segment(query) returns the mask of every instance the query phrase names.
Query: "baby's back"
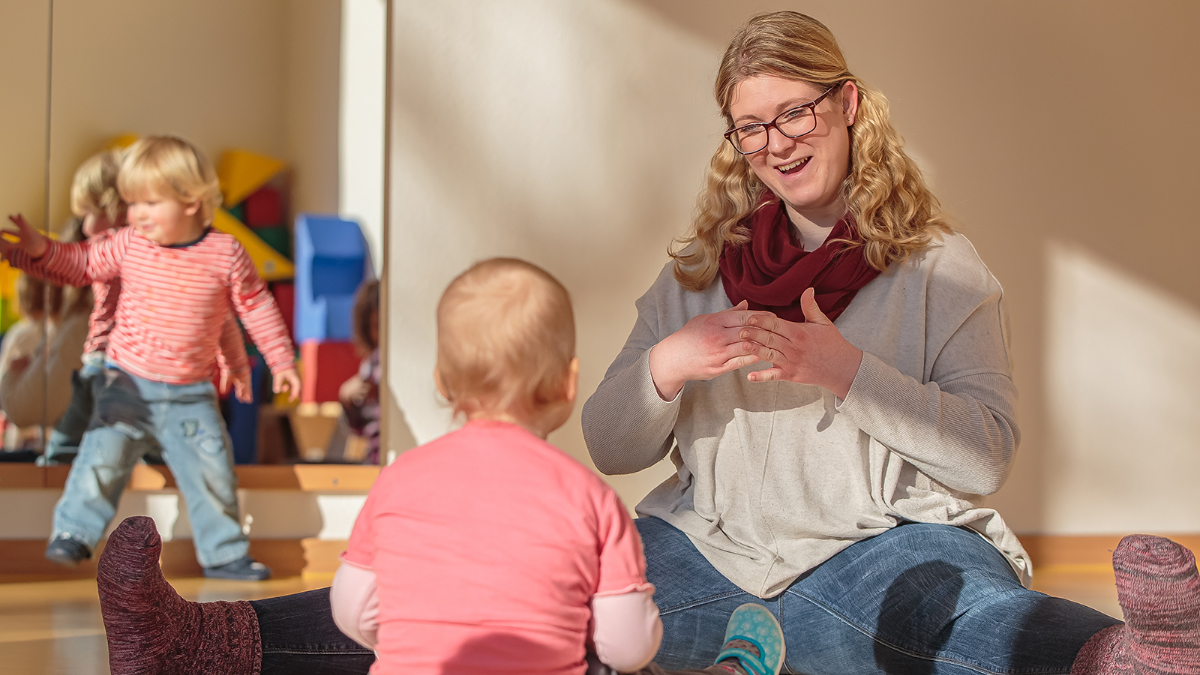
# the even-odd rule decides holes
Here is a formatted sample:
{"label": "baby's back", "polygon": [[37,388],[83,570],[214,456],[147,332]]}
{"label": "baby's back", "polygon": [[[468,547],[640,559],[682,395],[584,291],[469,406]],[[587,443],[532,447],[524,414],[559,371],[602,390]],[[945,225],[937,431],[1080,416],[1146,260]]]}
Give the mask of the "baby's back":
{"label": "baby's back", "polygon": [[582,465],[520,427],[508,423],[475,421],[462,429],[406,454],[383,472],[359,518],[348,559],[364,546],[372,546],[380,605],[379,648],[381,672],[546,673],[582,673],[591,599],[599,592],[617,592],[644,582],[640,548],[635,529],[614,492]]}

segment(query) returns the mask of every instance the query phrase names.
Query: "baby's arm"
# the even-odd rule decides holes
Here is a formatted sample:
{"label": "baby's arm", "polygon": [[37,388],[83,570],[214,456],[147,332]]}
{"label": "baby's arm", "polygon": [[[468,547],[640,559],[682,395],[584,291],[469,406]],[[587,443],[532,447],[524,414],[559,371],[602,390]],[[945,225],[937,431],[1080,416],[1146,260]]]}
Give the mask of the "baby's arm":
{"label": "baby's arm", "polygon": [[335,575],[330,592],[330,602],[335,623],[341,631],[356,642],[369,649],[374,649],[377,642],[378,618],[378,598],[376,590],[376,577],[373,570],[343,560]]}
{"label": "baby's arm", "polygon": [[662,636],[662,626],[658,608],[653,601],[654,587],[614,595],[597,595],[592,600],[593,626],[592,637],[598,657],[602,663],[619,672],[633,672],[642,669],[652,660],[660,645]]}

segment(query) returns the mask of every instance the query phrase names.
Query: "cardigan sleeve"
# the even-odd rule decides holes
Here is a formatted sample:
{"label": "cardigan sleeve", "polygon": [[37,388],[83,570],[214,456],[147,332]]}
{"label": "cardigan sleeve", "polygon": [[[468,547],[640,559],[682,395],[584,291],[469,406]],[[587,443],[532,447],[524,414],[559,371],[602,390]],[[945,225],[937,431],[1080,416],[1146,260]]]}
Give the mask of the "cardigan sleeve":
{"label": "cardigan sleeve", "polygon": [[629,338],[597,389],[584,405],[581,421],[586,445],[598,470],[609,475],[633,473],[650,467],[666,456],[674,442],[673,429],[679,413],[682,389],[671,402],[662,400],[654,384],[649,367],[649,352],[666,335],[660,335],[659,304],[657,293],[664,279],[661,275],[657,283],[637,302],[638,318]]}
{"label": "cardigan sleeve", "polygon": [[[1016,421],[1017,389],[1012,379],[1003,306],[1003,290],[972,252],[971,265],[960,265],[947,280],[933,274],[926,299],[927,326],[925,339],[926,373],[920,380],[866,353],[845,400],[837,407],[839,412],[849,415],[867,435],[907,459],[929,477],[953,490],[982,496],[996,492],[1006,479],[1021,436]],[[964,268],[978,276],[966,275]]]}

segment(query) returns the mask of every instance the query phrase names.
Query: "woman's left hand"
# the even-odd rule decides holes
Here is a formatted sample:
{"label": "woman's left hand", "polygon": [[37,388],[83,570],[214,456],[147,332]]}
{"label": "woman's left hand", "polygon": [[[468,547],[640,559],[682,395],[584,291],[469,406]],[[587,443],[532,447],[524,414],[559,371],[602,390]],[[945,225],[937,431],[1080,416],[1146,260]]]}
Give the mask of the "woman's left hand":
{"label": "woman's left hand", "polygon": [[762,361],[771,363],[773,367],[749,373],[748,380],[755,382],[780,380],[820,386],[829,390],[840,398],[845,398],[861,363],[863,352],[844,339],[834,324],[821,311],[815,299],[815,289],[809,288],[801,295],[801,305],[805,318],[805,323],[796,323],[768,315],[755,315],[749,321],[738,336],[756,343],[756,353]]}

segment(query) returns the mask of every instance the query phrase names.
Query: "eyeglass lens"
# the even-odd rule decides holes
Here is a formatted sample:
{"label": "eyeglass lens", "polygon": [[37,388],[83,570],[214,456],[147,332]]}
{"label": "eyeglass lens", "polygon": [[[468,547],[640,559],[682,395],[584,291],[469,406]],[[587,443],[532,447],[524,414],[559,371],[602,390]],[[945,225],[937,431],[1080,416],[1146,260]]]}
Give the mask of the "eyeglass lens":
{"label": "eyeglass lens", "polygon": [[815,126],[815,116],[811,107],[801,107],[786,111],[774,120],[771,124],[757,124],[747,125],[739,129],[732,134],[730,139],[743,154],[752,154],[761,150],[766,147],[769,139],[768,127],[772,125],[785,135],[793,138],[802,136],[814,130]]}

